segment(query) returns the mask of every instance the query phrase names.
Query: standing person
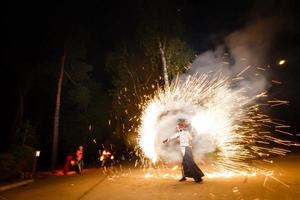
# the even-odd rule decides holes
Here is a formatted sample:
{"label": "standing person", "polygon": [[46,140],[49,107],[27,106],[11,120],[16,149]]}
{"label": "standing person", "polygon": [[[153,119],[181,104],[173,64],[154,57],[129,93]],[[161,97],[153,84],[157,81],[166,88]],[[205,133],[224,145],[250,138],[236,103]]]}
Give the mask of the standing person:
{"label": "standing person", "polygon": [[192,151],[190,145],[192,138],[190,134],[186,129],[186,125],[184,121],[180,121],[177,126],[178,132],[174,135],[167,139],[163,141],[164,144],[169,142],[170,141],[175,139],[179,139],[180,143],[181,152],[183,157],[182,164],[182,178],[178,181],[183,181],[187,180],[186,177],[189,177],[194,178],[195,182],[201,182],[204,175],[204,174],[197,165],[194,161],[193,158]]}
{"label": "standing person", "polygon": [[81,173],[83,168],[83,146],[79,146],[79,147],[76,152],[76,156],[78,167],[78,173]]}
{"label": "standing person", "polygon": [[66,175],[70,170],[71,160],[72,162],[73,156],[70,154],[68,154],[66,158],[65,163],[63,170],[64,174]]}

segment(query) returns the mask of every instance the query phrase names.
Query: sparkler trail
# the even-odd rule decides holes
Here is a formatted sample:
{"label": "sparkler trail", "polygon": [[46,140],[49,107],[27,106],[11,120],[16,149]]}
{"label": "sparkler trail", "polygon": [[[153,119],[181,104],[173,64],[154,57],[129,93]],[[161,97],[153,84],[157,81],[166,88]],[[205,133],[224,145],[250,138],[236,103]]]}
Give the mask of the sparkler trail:
{"label": "sparkler trail", "polygon": [[[145,103],[141,125],[139,131],[139,145],[145,156],[154,162],[162,160],[168,163],[173,163],[181,160],[179,148],[174,142],[167,146],[162,144],[162,141],[174,134],[176,125],[178,119],[183,118],[187,119],[190,123],[190,129],[193,135],[193,149],[195,160],[212,159],[218,173],[224,171],[229,174],[255,173],[258,169],[249,165],[249,159],[262,158],[272,155],[284,155],[290,151],[284,148],[297,144],[290,141],[280,139],[272,135],[273,131],[290,135],[287,131],[279,130],[290,126],[276,122],[263,112],[264,107],[286,102],[281,100],[269,101],[266,100],[266,91],[251,97],[247,96],[247,88],[242,88],[238,89],[234,88],[236,83],[236,78],[232,79],[221,74],[221,72],[214,75],[210,74],[196,74],[192,76],[188,76],[185,80],[176,79],[172,84],[168,91],[158,90],[152,99]],[[256,103],[263,101],[270,103]]]}

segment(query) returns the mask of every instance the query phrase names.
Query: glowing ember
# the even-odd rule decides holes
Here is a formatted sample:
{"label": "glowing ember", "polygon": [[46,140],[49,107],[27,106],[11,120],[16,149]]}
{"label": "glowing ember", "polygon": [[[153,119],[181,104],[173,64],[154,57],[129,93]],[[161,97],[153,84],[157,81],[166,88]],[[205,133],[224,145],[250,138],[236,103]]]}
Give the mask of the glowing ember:
{"label": "glowing ember", "polygon": [[78,163],[74,160],[71,160],[70,164],[73,166],[74,166]]}
{"label": "glowing ember", "polygon": [[153,175],[149,173],[147,173],[143,176],[146,178],[150,178],[154,176]]}
{"label": "glowing ember", "polygon": [[277,63],[280,65],[284,65],[286,62],[286,60],[281,60]]}
{"label": "glowing ember", "polygon": [[178,165],[176,165],[170,170],[174,171],[178,169]]}
{"label": "glowing ember", "polygon": [[100,157],[100,161],[103,161],[104,160],[104,156],[103,155]]}
{"label": "glowing ember", "polygon": [[225,172],[220,172],[206,173],[206,177],[209,178],[218,178],[220,177],[225,178],[229,178],[243,176],[247,176],[251,177],[256,176],[256,172],[249,173],[245,171],[241,171],[240,173],[235,173],[231,171],[223,171]]}

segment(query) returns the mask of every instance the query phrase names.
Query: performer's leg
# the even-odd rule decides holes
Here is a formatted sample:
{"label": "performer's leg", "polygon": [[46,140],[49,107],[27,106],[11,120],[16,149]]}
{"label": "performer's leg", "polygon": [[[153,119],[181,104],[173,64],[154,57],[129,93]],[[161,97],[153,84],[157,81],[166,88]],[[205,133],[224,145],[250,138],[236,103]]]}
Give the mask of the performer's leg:
{"label": "performer's leg", "polygon": [[179,147],[181,148],[182,156],[186,155],[185,154],[185,148],[187,148],[183,146]]}
{"label": "performer's leg", "polygon": [[[182,178],[178,181],[183,181],[187,180],[185,176],[183,162],[182,165]],[[185,147],[181,147],[182,157],[184,157],[185,151]]]}
{"label": "performer's leg", "polygon": [[184,175],[183,168],[182,170],[182,177],[179,181],[181,182],[187,180],[185,176]]}
{"label": "performer's leg", "polygon": [[83,172],[82,171],[82,160],[79,160],[78,163],[79,173]]}

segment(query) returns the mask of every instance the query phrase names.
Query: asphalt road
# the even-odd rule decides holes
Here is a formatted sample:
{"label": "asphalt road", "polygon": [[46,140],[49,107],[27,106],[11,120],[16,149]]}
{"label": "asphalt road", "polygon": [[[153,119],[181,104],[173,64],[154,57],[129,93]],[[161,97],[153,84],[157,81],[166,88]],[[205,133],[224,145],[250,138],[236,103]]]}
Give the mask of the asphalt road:
{"label": "asphalt road", "polygon": [[99,199],[118,199],[122,200],[133,199],[153,200],[158,199],[174,199],[178,200],[183,199],[222,199],[255,200],[278,199],[282,200],[289,199],[300,199],[300,155],[291,155],[277,160],[274,164],[266,165],[267,168],[272,168],[276,171],[273,176],[267,177],[263,175],[258,175],[251,177],[242,176],[227,178],[210,178],[206,177],[202,183],[198,184],[191,180],[183,182],[178,182],[179,175],[178,170],[174,171],[167,169],[145,170],[127,167],[117,168],[113,171],[104,171],[101,169],[90,169],[85,171],[82,175],[55,176],[37,180],[32,184],[7,191],[0,194],[0,200],[5,199],[13,200],[16,199],[24,200],[29,199],[49,200],[70,199],[94,200]]}

